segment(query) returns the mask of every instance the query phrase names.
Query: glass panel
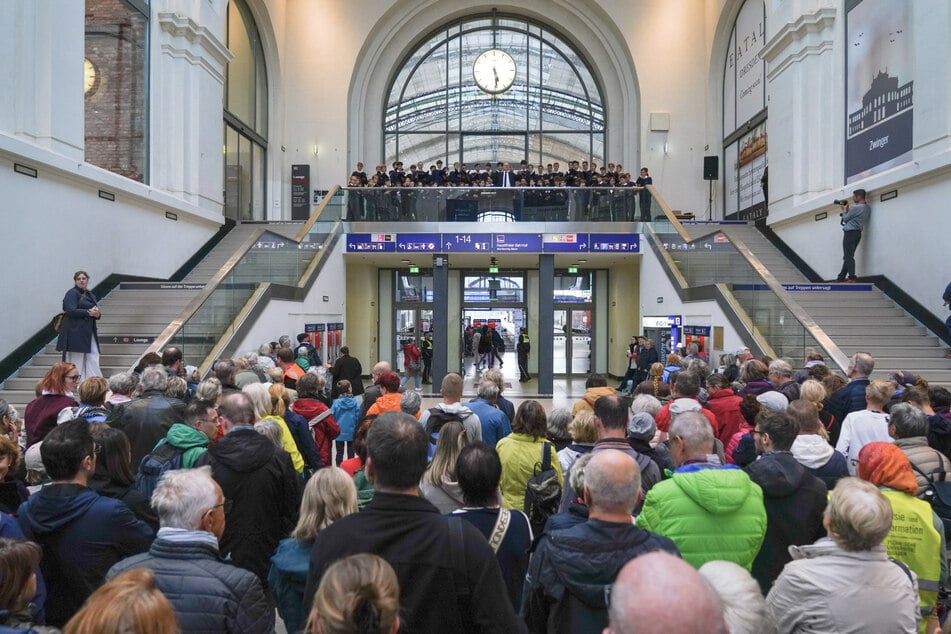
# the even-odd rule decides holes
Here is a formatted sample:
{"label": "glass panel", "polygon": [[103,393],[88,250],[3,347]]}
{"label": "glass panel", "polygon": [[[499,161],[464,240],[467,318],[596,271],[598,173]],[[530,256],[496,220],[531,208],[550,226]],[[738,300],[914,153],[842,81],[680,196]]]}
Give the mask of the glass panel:
{"label": "glass panel", "polygon": [[571,343],[570,347],[571,359],[571,375],[577,375],[590,374],[591,362],[591,311],[583,311],[571,310]]}
{"label": "glass panel", "polygon": [[147,126],[148,118],[147,81],[148,59],[147,49],[148,35],[148,17],[121,0],[87,0],[85,8],[85,49],[84,148],[86,162],[140,182],[145,182],[147,166]]}
{"label": "glass panel", "polygon": [[399,303],[420,303],[418,302],[431,303],[433,300],[433,280],[431,272],[423,274],[410,274],[404,271],[396,271],[397,281],[395,292],[395,301]]}
{"label": "glass panel", "polygon": [[238,152],[239,138],[238,132],[233,128],[226,125],[225,130],[225,216],[234,220],[238,219],[239,202],[241,175],[241,169]]}
{"label": "glass panel", "polygon": [[554,313],[554,329],[552,342],[553,348],[553,374],[558,375],[563,375],[567,374],[569,365],[567,361],[571,353],[571,339],[568,335],[570,330],[569,311],[563,310],[556,310]]}
{"label": "glass panel", "polygon": [[228,47],[233,56],[227,67],[226,109],[243,121],[250,123],[255,122],[255,79],[256,69],[251,39],[238,2],[230,2],[228,9]]}
{"label": "glass panel", "polygon": [[524,276],[520,274],[512,274],[500,273],[495,275],[468,275],[464,277],[463,303],[524,303]]}
{"label": "glass panel", "polygon": [[592,296],[593,272],[583,272],[576,274],[571,274],[563,272],[555,274],[554,285],[554,301],[558,303],[587,303],[591,302]]}
{"label": "glass panel", "polygon": [[261,146],[255,143],[251,143],[252,154],[251,175],[251,187],[252,191],[251,210],[251,216],[254,221],[262,221],[266,220],[265,179],[265,151]]}

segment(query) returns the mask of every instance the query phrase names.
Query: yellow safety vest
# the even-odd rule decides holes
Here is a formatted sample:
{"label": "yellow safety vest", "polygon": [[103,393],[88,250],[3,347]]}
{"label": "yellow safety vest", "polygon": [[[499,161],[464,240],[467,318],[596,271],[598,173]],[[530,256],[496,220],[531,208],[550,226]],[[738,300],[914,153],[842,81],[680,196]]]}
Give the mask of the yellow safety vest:
{"label": "yellow safety vest", "polygon": [[934,526],[934,516],[931,506],[926,502],[896,490],[883,488],[882,492],[889,501],[893,512],[893,525],[884,542],[888,556],[902,562],[915,572],[918,578],[920,601],[922,608],[932,608],[936,603],[941,572],[940,552],[941,544],[941,536]]}

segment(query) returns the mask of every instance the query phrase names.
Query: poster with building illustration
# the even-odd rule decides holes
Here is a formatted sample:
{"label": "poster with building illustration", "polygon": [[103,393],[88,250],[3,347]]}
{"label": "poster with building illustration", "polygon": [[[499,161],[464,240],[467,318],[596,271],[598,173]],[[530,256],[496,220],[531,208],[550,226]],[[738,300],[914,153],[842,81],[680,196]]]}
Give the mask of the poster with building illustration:
{"label": "poster with building illustration", "polygon": [[845,175],[847,184],[911,160],[913,137],[913,79],[911,18],[915,3],[890,0],[847,0],[846,51],[846,136]]}

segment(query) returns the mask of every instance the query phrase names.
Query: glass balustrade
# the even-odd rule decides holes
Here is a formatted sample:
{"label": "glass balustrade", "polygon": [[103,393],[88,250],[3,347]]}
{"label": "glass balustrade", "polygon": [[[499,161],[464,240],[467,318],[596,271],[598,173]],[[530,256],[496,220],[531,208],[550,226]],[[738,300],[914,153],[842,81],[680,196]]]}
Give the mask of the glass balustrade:
{"label": "glass balustrade", "polygon": [[637,222],[655,215],[664,216],[659,205],[653,203],[649,190],[631,187],[492,187],[488,188],[466,187],[359,187],[342,189],[334,197],[334,209],[339,209],[341,220],[376,222],[443,222],[447,221],[484,222],[537,221],[550,222]]}
{"label": "glass balustrade", "polygon": [[720,284],[725,284],[728,299],[742,309],[738,314],[750,331],[769,347],[776,357],[792,360],[794,365],[804,359],[806,353],[812,350],[819,351],[822,347],[782,298],[768,286],[763,276],[724,233],[716,233],[690,241],[685,241],[670,223],[657,222],[649,234],[659,247],[668,253],[672,264],[685,280],[688,287],[698,287]]}

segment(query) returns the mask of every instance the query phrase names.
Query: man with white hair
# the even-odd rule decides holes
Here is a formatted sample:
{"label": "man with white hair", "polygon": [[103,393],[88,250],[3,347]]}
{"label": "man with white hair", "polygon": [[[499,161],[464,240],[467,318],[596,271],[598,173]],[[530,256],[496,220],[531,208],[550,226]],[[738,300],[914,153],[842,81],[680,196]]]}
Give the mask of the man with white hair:
{"label": "man with white hair", "polygon": [[767,378],[777,391],[781,393],[791,402],[798,399],[800,395],[800,384],[793,380],[794,370],[788,362],[778,359],[771,362],[768,368],[768,374]]}
{"label": "man with white hair", "polygon": [[138,465],[146,454],[150,453],[157,443],[164,438],[173,424],[183,420],[185,407],[184,401],[164,395],[169,380],[164,366],[157,365],[148,367],[143,370],[140,382],[142,389],[141,395],[116,409],[108,422],[114,427],[124,432],[130,441],[131,449],[131,465]]}
{"label": "man with white hair", "polygon": [[648,493],[636,523],[643,528],[671,538],[678,546],[685,560],[697,568],[710,560],[731,560],[749,571],[764,539],[766,527],[766,515],[761,488],[735,465],[722,465],[714,450],[714,433],[707,419],[698,412],[685,412],[674,418],[669,431],[670,450],[677,468],[671,477],[656,484]]}
{"label": "man with white hair", "polygon": [[365,418],[369,409],[382,394],[381,388],[378,383],[379,377],[384,374],[392,371],[392,367],[390,361],[381,361],[373,366],[371,373],[371,381],[372,385],[365,389],[361,406],[358,423]]}
{"label": "man with white hair", "polygon": [[589,510],[588,521],[544,534],[532,558],[526,579],[522,614],[531,632],[546,632],[550,617],[557,617],[558,632],[600,632],[608,623],[608,590],[625,563],[645,553],[658,550],[678,554],[677,548],[670,539],[645,531],[632,523],[631,514],[641,498],[641,476],[637,461],[619,450],[609,449],[593,454],[585,469],[583,490],[584,500]]}
{"label": "man with white hair", "polygon": [[263,589],[261,582],[253,573],[224,561],[219,552],[219,541],[224,531],[230,500],[225,499],[221,487],[212,479],[210,467],[170,471],[163,476],[152,497],[152,505],[159,515],[161,528],[148,553],[127,558],[114,565],[107,575],[107,581],[130,569],[147,568],[153,572],[156,586],[170,601],[176,613],[176,619],[183,632],[211,631],[220,632],[271,632],[274,626],[274,609]]}

